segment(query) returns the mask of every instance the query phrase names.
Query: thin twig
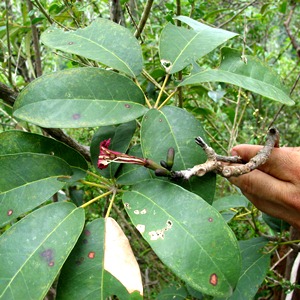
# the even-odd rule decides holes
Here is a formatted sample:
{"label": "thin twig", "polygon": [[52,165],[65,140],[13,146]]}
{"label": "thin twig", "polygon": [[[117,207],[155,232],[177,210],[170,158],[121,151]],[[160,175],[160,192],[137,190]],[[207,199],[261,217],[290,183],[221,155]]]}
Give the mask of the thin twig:
{"label": "thin twig", "polygon": [[296,40],[296,39],[292,34],[289,27],[292,17],[293,16],[296,5],[296,2],[292,7],[289,13],[287,20],[284,22],[284,26],[289,37],[293,46],[296,51],[298,57],[300,58],[300,47]]}
{"label": "thin twig", "polygon": [[246,9],[250,6],[256,2],[256,0],[255,0],[251,2],[242,7],[238,12],[229,19],[217,27],[220,28],[224,26],[232,21]]}
{"label": "thin twig", "polygon": [[148,0],[145,7],[143,12],[142,15],[141,19],[138,25],[138,27],[134,35],[138,39],[140,36],[143,30],[150,13],[152,5],[154,1],[155,0]]}
{"label": "thin twig", "polygon": [[8,0],[5,1],[6,9],[6,29],[7,41],[8,57],[7,61],[8,65],[8,79],[11,85],[13,86],[12,75],[12,65],[11,61],[12,55],[10,39],[9,22],[10,13],[9,4]]}
{"label": "thin twig", "polygon": [[[41,55],[39,43],[39,35],[38,30],[36,26],[33,22],[35,17],[32,13],[30,16],[31,24],[32,37],[33,45],[35,56],[35,73],[36,77],[40,77],[42,74],[42,70]],[[27,0],[28,10],[31,11],[33,10],[33,5],[31,1],[29,0]]]}

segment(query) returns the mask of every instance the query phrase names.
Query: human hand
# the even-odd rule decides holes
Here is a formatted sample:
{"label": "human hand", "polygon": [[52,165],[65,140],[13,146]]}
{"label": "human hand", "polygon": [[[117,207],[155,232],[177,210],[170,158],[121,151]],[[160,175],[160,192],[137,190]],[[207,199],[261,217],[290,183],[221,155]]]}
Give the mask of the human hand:
{"label": "human hand", "polygon": [[[292,147],[284,147],[280,148],[274,148],[267,162],[263,165],[249,173],[236,177],[229,177],[230,182],[239,187],[243,193],[258,209],[268,214],[286,221],[298,229],[300,229],[300,147],[290,148]],[[263,147],[252,145],[237,145],[232,150],[232,155],[240,155],[244,161],[248,161]]]}

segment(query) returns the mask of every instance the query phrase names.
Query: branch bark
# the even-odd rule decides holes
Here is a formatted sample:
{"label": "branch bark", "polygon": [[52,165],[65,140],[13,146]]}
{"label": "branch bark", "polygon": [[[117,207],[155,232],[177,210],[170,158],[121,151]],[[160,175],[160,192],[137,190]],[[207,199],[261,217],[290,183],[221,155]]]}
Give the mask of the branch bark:
{"label": "branch bark", "polygon": [[[204,141],[201,137],[197,137],[195,140],[198,145],[204,150],[207,156],[207,160],[205,163],[197,165],[190,169],[178,171],[171,171],[171,177],[175,179],[178,178],[183,178],[187,180],[194,176],[203,176],[207,173],[212,171],[222,176],[227,178],[233,176],[239,176],[250,172],[266,162],[270,155],[273,148],[279,146],[279,133],[277,129],[273,127],[269,129],[266,144],[249,162],[245,163],[242,160],[239,156],[229,156],[229,157],[217,155],[213,148],[209,147]],[[234,163],[239,165],[226,165],[223,163]]]}

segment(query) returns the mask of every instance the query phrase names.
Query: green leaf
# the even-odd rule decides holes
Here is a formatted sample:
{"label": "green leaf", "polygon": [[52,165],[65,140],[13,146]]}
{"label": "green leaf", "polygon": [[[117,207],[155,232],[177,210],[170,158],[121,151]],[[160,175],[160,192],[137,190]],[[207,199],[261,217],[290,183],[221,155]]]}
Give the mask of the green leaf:
{"label": "green leaf", "polygon": [[[133,164],[122,164],[121,168],[119,173],[118,171],[117,184],[128,185],[132,185],[140,182],[146,180],[153,178],[153,172],[152,172],[148,169],[142,166]],[[141,149],[141,145],[137,144],[130,148],[128,154],[134,156],[142,158],[143,154]]]}
{"label": "green leaf", "polygon": [[1,146],[0,151],[0,155],[7,154],[11,154],[27,152],[36,153],[42,153],[59,157],[67,162],[71,167],[80,169],[87,170],[88,166],[87,162],[81,154],[72,148],[63,143],[53,139],[37,134],[21,131],[13,130],[15,131],[5,131],[0,134],[0,142]]}
{"label": "green leaf", "polygon": [[57,292],[57,299],[69,300],[78,299],[99,299],[103,300],[112,295],[116,295],[121,299],[139,299],[142,297],[138,294],[135,298],[133,294],[129,294],[125,287],[112,275],[104,269],[105,229],[105,219],[96,219],[86,226],[77,243],[61,271],[58,283]]}
{"label": "green leaf", "polygon": [[287,105],[293,105],[294,101],[289,97],[287,89],[281,82],[279,76],[269,67],[254,57],[246,55],[246,62],[242,61],[240,51],[224,47],[221,52],[222,62],[219,69],[210,69],[191,75],[178,85],[183,86],[193,84],[199,84],[205,82],[224,82],[236,85],[271,99]]}
{"label": "green leaf", "polygon": [[288,223],[278,218],[276,218],[265,213],[262,213],[262,217],[263,219],[266,223],[273,231],[277,232],[281,232],[287,230],[289,230],[290,226]]}
{"label": "green leaf", "polygon": [[220,212],[231,208],[242,207],[247,207],[249,203],[249,201],[245,196],[241,195],[229,195],[231,196],[226,196],[218,199],[213,202],[212,205],[212,206]]}
{"label": "green leaf", "polygon": [[132,80],[115,72],[94,68],[79,68],[75,69],[70,69],[42,76],[30,83],[19,95],[14,106],[14,116],[21,119],[44,127],[65,128],[91,127],[118,124],[133,120],[144,114],[148,110],[144,106],[144,95],[138,86],[134,84]]}
{"label": "green leaf", "polygon": [[47,46],[66,52],[82,56],[102,63],[110,67],[125,73],[133,77],[141,73],[143,65],[143,61],[141,48],[137,39],[133,36],[129,30],[109,20],[99,18],[97,19],[84,29],[79,29],[75,31],[65,31],[52,26],[42,34],[41,41]]}
{"label": "green leaf", "polygon": [[94,135],[92,139],[90,151],[91,153],[91,158],[94,166],[99,173],[103,176],[107,178],[113,178],[116,172],[120,165],[117,163],[113,163],[109,164],[107,168],[102,170],[98,169],[97,165],[99,154],[99,146],[101,141],[107,140],[111,137],[111,143],[109,149],[119,152],[124,153],[127,151],[131,140],[136,129],[136,121],[132,121],[127,123],[124,123],[118,126],[106,126],[100,127]]}
{"label": "green leaf", "polygon": [[178,300],[183,299],[181,300],[187,299],[188,294],[186,289],[185,287],[181,287],[171,286],[166,288],[165,288],[158,294],[156,299],[159,300]]}
{"label": "green leaf", "polygon": [[[182,109],[171,106],[164,106],[161,111],[153,109],[148,111],[142,120],[141,129],[141,139],[143,156],[159,163],[162,160],[166,159],[168,148],[173,147],[175,150],[175,157],[173,170],[184,170],[206,161],[206,156],[204,152],[195,142],[195,137],[200,136],[207,141],[205,133],[200,123],[193,115]],[[188,181],[184,180],[176,182],[185,188],[199,195],[207,201],[211,203],[213,199],[215,190],[215,173],[209,173],[202,177],[193,177]]]}
{"label": "green leaf", "polygon": [[57,299],[104,299],[101,296],[101,290],[103,287],[101,284],[103,277],[104,238],[105,223],[103,219],[96,219],[87,225],[83,231],[77,243],[63,267],[59,278],[57,290]]}
{"label": "green leaf", "polygon": [[63,159],[49,155],[29,153],[19,153],[0,156],[1,173],[0,180],[0,225],[2,225],[13,220],[22,214],[25,213],[41,204],[47,200],[65,185],[63,181],[58,181],[58,178],[62,176],[69,176],[73,173],[70,167]]}
{"label": "green leaf", "polygon": [[194,63],[198,59],[204,56],[228,40],[237,35],[236,33],[231,32],[224,30],[211,27],[203,24],[187,17],[179,16],[178,19],[186,23],[194,29],[190,29],[175,26],[170,23],[164,28],[161,34],[159,44],[159,53],[162,64],[165,66],[167,73],[172,74],[181,70],[187,66]]}
{"label": "green leaf", "polygon": [[83,228],[85,218],[83,209],[75,207],[72,203],[61,202],[45,206],[33,212],[14,225],[0,237],[0,272],[1,276],[0,285],[0,298],[8,300],[11,299],[43,299],[75,244]]}
{"label": "green leaf", "polygon": [[268,271],[270,262],[270,253],[264,253],[263,248],[268,242],[265,238],[259,237],[248,240],[239,242],[241,250],[242,258],[242,270],[241,275],[236,288],[232,296],[225,299],[228,300],[253,299],[260,285],[263,281]]}
{"label": "green leaf", "polygon": [[153,179],[133,186],[132,191],[124,192],[123,199],[124,205],[133,223],[163,262],[180,278],[192,287],[209,295],[222,296],[230,296],[240,275],[240,256],[238,244],[233,233],[216,210],[200,197],[174,184],[165,181]]}

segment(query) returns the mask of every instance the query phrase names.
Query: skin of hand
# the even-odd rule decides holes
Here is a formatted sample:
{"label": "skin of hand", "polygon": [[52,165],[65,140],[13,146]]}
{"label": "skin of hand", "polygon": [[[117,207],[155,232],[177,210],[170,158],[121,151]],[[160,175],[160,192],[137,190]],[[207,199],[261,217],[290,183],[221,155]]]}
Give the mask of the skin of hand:
{"label": "skin of hand", "polygon": [[[280,148],[274,148],[269,158],[265,164],[247,174],[236,177],[230,177],[229,181],[241,189],[242,193],[260,210],[270,215],[284,220],[299,230],[300,230],[300,147],[284,147]],[[232,149],[231,154],[241,156],[244,161],[249,161],[263,146],[242,144],[236,146]]]}

